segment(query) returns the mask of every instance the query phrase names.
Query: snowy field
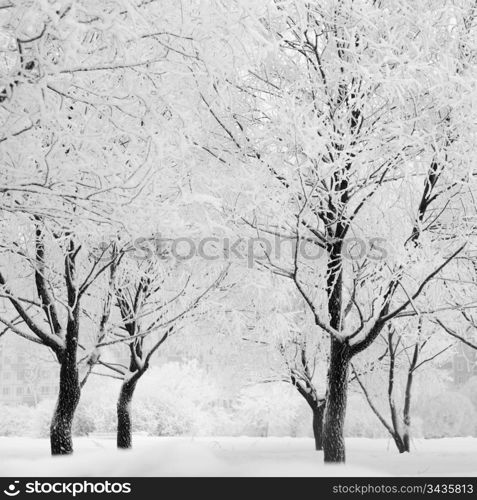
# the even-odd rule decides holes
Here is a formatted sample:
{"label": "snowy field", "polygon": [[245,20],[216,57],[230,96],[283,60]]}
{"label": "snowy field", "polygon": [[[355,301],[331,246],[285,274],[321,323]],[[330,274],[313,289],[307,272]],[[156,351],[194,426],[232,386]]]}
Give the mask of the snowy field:
{"label": "snowy field", "polygon": [[76,456],[49,458],[49,445],[47,439],[11,438],[0,438],[0,476],[31,476],[211,476],[465,476],[477,476],[477,438],[451,438],[431,440],[414,440],[412,454],[400,455],[388,439],[347,438],[348,462],[346,466],[323,466],[322,453],[313,451],[313,440],[306,438],[154,438],[143,436],[135,436],[135,449],[131,451],[116,451],[114,437],[99,437],[75,438]]}

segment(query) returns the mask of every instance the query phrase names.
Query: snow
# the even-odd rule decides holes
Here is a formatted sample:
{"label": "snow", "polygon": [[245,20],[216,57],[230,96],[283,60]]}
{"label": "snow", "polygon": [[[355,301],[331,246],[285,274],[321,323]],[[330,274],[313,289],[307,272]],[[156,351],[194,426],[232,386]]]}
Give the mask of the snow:
{"label": "snow", "polygon": [[74,476],[82,477],[104,476],[320,476],[476,476],[477,438],[451,438],[428,440],[414,440],[411,454],[400,455],[388,439],[347,438],[347,465],[325,466],[322,461],[322,453],[314,451],[312,438],[274,438],[230,437],[194,438],[134,436],[135,449],[128,451],[116,451],[114,436],[92,436],[75,439],[75,455],[68,457],[49,457],[49,440],[16,437],[0,438],[0,475],[9,477]]}

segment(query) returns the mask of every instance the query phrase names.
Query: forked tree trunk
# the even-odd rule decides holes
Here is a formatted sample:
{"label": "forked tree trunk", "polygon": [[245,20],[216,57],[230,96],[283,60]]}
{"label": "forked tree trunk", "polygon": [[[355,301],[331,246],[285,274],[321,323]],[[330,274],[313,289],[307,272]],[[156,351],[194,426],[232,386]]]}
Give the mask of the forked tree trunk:
{"label": "forked tree trunk", "polygon": [[345,462],[345,454],[344,425],[346,412],[349,363],[350,361],[349,356],[348,347],[334,338],[331,338],[331,344],[328,377],[328,388],[324,418],[323,429],[324,436],[323,437],[324,461],[327,463]]}
{"label": "forked tree trunk", "polygon": [[[404,405],[402,415],[402,427],[400,424],[392,399],[390,399],[390,407],[395,435],[393,436],[398,449],[400,453],[410,452],[410,436],[411,414],[411,403],[413,380],[414,371],[416,368],[419,356],[419,345],[417,342],[414,347],[413,354],[409,367],[408,372],[405,391]],[[391,382],[394,375],[392,371],[389,379]],[[392,367],[394,364],[394,356],[392,356]]]}
{"label": "forked tree trunk", "polygon": [[122,386],[120,392],[117,405],[117,447],[121,449],[130,449],[132,446],[132,401],[137,383],[137,379],[133,380],[125,381]]}
{"label": "forked tree trunk", "polygon": [[297,389],[299,393],[306,401],[312,411],[313,418],[312,423],[313,433],[315,441],[315,449],[320,452],[323,448],[323,418],[325,406],[325,399],[319,397],[315,388],[311,380],[310,374],[307,367],[306,360],[304,360],[303,365],[305,368],[305,374],[306,376],[300,379],[300,383],[297,384],[296,375],[293,375],[291,379],[293,384]]}
{"label": "forked tree trunk", "polygon": [[418,363],[420,348],[419,342],[414,345],[414,352],[409,366],[406,384],[404,404],[402,415],[402,422],[394,401],[394,388],[395,366],[396,347],[393,343],[393,338],[394,332],[389,325],[388,342],[389,361],[388,396],[388,401],[391,417],[391,423],[386,420],[373,402],[366,388],[353,367],[353,371],[357,380],[370,407],[373,412],[387,430],[393,439],[400,454],[401,453],[410,452],[411,402],[414,370],[419,367]]}
{"label": "forked tree trunk", "polygon": [[323,448],[323,418],[324,414],[325,404],[321,404],[313,410],[313,431],[315,442],[315,449],[320,452]]}
{"label": "forked tree trunk", "polygon": [[75,360],[73,364],[69,360],[65,360],[61,365],[59,391],[58,397],[50,428],[50,435],[51,451],[52,455],[66,455],[73,453],[72,432],[72,428],[74,416],[79,402],[81,393],[78,372]]}
{"label": "forked tree trunk", "polygon": [[69,252],[65,260],[65,275],[67,287],[68,303],[70,308],[67,323],[64,349],[58,352],[57,356],[60,363],[60,378],[58,399],[50,428],[51,455],[67,455],[73,453],[72,432],[73,419],[81,396],[81,390],[77,362],[77,355],[80,321],[80,300],[75,281],[75,246],[70,241]]}
{"label": "forked tree trunk", "polygon": [[397,434],[393,434],[392,436],[396,445],[398,449],[399,453],[403,453],[407,451],[409,451],[409,449],[406,449],[406,445],[404,441],[403,437],[401,434],[395,433]]}

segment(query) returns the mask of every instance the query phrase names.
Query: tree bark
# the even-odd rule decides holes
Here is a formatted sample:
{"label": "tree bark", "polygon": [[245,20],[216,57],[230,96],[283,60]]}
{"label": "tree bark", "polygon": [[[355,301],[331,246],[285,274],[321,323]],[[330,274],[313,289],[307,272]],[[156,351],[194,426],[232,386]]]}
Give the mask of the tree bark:
{"label": "tree bark", "polygon": [[331,344],[328,377],[328,390],[326,398],[326,403],[323,427],[323,439],[324,459],[325,463],[345,462],[344,422],[346,413],[349,363],[349,348],[344,344],[332,337]]}
{"label": "tree bark", "polygon": [[390,412],[393,431],[392,436],[398,449],[399,453],[403,453],[405,450],[405,446],[403,438],[403,432],[401,427],[400,418],[394,400],[394,389],[395,367],[396,353],[398,342],[394,347],[393,342],[394,331],[390,326],[388,333],[389,359],[388,393],[388,401]]}
{"label": "tree bark", "polygon": [[412,391],[414,370],[415,370],[417,365],[419,354],[419,345],[416,343],[413,354],[412,360],[409,367],[407,380],[406,384],[404,405],[403,414],[403,419],[404,429],[402,438],[403,442],[403,452],[410,452],[410,437],[411,415],[411,407]]}
{"label": "tree bark", "polygon": [[305,369],[305,377],[300,377],[300,381],[298,383],[296,374],[292,374],[291,379],[292,384],[295,386],[299,393],[306,401],[312,411],[313,418],[312,423],[313,432],[315,441],[315,449],[320,452],[323,448],[323,418],[325,406],[325,399],[319,397],[311,379],[306,362],[305,358],[302,365]]}
{"label": "tree bark", "polygon": [[410,450],[406,449],[406,445],[402,435],[400,433],[396,432],[396,433],[392,435],[394,441],[398,449],[399,453],[403,453]]}
{"label": "tree bark", "polygon": [[135,380],[130,380],[123,383],[118,400],[117,407],[117,447],[121,449],[130,449],[132,446],[132,400],[137,383],[137,379]]}
{"label": "tree bark", "polygon": [[75,413],[81,394],[81,388],[77,363],[77,355],[80,321],[80,300],[75,279],[76,275],[75,262],[76,249],[71,239],[69,246],[69,251],[65,259],[65,280],[66,280],[69,311],[66,330],[64,349],[57,354],[60,365],[60,378],[58,399],[50,428],[51,455],[67,455],[73,453],[72,432],[72,426]]}
{"label": "tree bark", "polygon": [[[331,336],[330,343],[330,353],[327,382],[326,402],[323,429],[323,446],[325,463],[345,462],[344,426],[347,402],[348,378],[350,359],[350,352],[349,345],[340,341],[335,337]],[[335,241],[328,246],[327,282],[328,312],[330,319],[330,327],[337,331],[342,331],[342,317],[343,303],[342,299],[343,283],[342,272],[341,239],[344,229],[341,224],[337,224],[336,234],[330,234],[330,237],[338,238],[338,242]]]}
{"label": "tree bark", "polygon": [[52,455],[67,455],[73,453],[72,432],[72,428],[75,412],[79,402],[81,393],[78,372],[75,361],[72,365],[71,360],[66,359],[61,365],[59,391],[58,397],[50,428],[50,437],[51,451]]}
{"label": "tree bark", "polygon": [[406,431],[403,436],[403,451],[400,453],[408,452],[409,454],[410,450],[410,436],[409,432]]}
{"label": "tree bark", "polygon": [[313,431],[315,442],[315,450],[319,451],[323,450],[323,421],[325,405],[324,403],[313,409]]}

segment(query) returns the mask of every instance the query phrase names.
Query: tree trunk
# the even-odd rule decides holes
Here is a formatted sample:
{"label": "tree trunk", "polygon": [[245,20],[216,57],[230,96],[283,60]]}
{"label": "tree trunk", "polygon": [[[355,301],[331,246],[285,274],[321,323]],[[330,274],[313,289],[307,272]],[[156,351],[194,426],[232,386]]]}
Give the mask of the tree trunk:
{"label": "tree trunk", "polygon": [[66,360],[61,364],[59,391],[58,397],[50,428],[50,435],[51,451],[52,455],[66,455],[73,453],[72,432],[72,428],[75,412],[80,399],[80,388],[78,372],[75,361],[73,364]]}
{"label": "tree trunk", "polygon": [[313,431],[315,442],[315,449],[320,452],[323,448],[323,418],[324,414],[325,404],[322,404],[317,407],[313,409]]}
{"label": "tree trunk", "polygon": [[410,435],[406,430],[403,436],[403,449],[402,453],[405,452],[410,452]]}
{"label": "tree trunk", "polygon": [[350,361],[349,356],[348,347],[333,337],[331,341],[330,357],[328,375],[328,386],[324,419],[323,431],[324,435],[323,438],[324,460],[327,463],[345,462],[344,424],[345,420],[347,400],[348,370]]}
{"label": "tree trunk", "polygon": [[125,382],[124,382],[121,388],[117,406],[117,447],[121,449],[130,449],[132,446],[132,401],[137,382],[137,380],[130,380]]}
{"label": "tree trunk", "polygon": [[406,445],[405,441],[401,435],[396,433],[396,434],[393,435],[393,438],[398,449],[399,453],[403,453],[407,451],[409,451],[410,450],[406,449]]}
{"label": "tree trunk", "polygon": [[415,370],[417,365],[419,354],[419,346],[420,345],[416,344],[414,350],[413,357],[409,368],[405,392],[405,397],[403,413],[403,423],[404,429],[402,438],[404,447],[403,452],[410,452],[410,437],[411,415],[411,405],[414,370]]}
{"label": "tree trunk", "polygon": [[80,321],[80,299],[76,283],[75,257],[77,253],[73,240],[70,240],[67,255],[65,259],[65,276],[69,309],[66,331],[64,348],[57,352],[57,356],[60,363],[60,377],[58,398],[50,429],[51,455],[65,455],[73,453],[72,432],[73,419],[81,396],[81,389],[77,364],[77,355]]}
{"label": "tree trunk", "polygon": [[306,371],[305,373],[306,377],[300,378],[300,382],[297,382],[296,374],[292,374],[291,381],[298,391],[308,404],[313,413],[313,423],[312,425],[315,442],[315,449],[319,451],[323,449],[323,418],[325,406],[325,399],[319,397],[310,377],[305,360],[303,363]]}
{"label": "tree trunk", "polygon": [[[328,369],[326,403],[323,430],[323,439],[324,459],[325,463],[345,462],[344,424],[347,404],[348,375],[350,359],[350,351],[348,345],[331,336],[330,343],[330,355]],[[329,233],[331,243],[327,245],[328,256],[327,271],[327,292],[328,302],[327,307],[330,320],[330,327],[338,332],[342,330],[343,290],[342,263],[342,235],[345,234],[345,229],[341,224],[337,224],[336,230]]]}

